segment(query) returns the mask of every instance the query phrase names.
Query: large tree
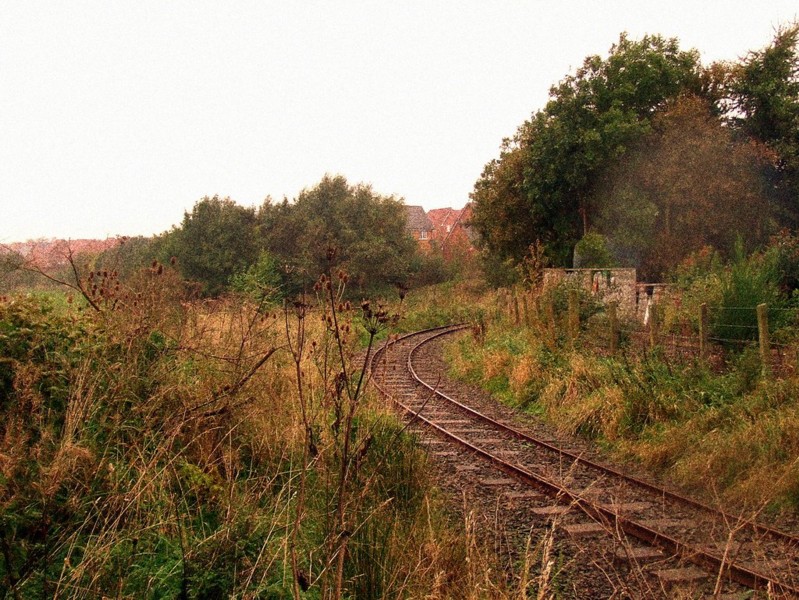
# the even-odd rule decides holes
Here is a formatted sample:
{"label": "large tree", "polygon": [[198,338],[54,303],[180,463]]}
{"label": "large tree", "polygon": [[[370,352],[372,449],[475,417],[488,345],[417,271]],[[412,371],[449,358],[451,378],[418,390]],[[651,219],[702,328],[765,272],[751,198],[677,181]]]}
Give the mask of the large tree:
{"label": "large tree", "polygon": [[595,196],[598,212],[595,227],[608,237],[621,263],[639,268],[643,277],[650,280],[658,280],[690,253],[709,245],[729,256],[739,238],[751,249],[765,241],[775,229],[774,210],[762,175],[763,169],[773,158],[773,154],[763,145],[751,140],[740,139],[715,116],[709,102],[694,96],[686,96],[676,101],[653,119],[652,132],[644,137],[604,176]]}
{"label": "large tree", "polygon": [[269,251],[282,262],[289,275],[288,282],[295,290],[311,282],[322,273],[330,272],[334,274],[340,269],[348,273],[353,291],[360,293],[369,293],[391,285],[401,285],[406,282],[416,245],[406,230],[405,209],[400,199],[375,193],[371,187],[365,184],[349,185],[343,176],[325,176],[317,186],[302,191],[294,202],[265,203],[259,212],[264,242]]}
{"label": "large tree", "polygon": [[770,173],[773,185],[782,202],[783,218],[794,227],[799,223],[799,23],[779,29],[770,45],[761,50],[750,52],[739,65],[733,67],[731,80],[728,87],[730,104],[730,121],[747,135],[769,146],[777,154],[777,161]]}
{"label": "large tree", "polygon": [[[471,195],[475,204],[473,222],[487,247],[518,261],[535,240],[544,241],[549,258],[560,264],[570,264],[573,246],[589,228],[595,215],[594,192],[599,176],[624,153],[630,145],[650,131],[651,118],[671,100],[688,91],[702,93],[703,79],[697,51],[680,51],[677,40],[648,35],[636,42],[624,35],[611,47],[609,57],[589,56],[578,71],[550,90],[550,100],[545,108],[521,126],[514,141],[504,148],[500,160],[489,164]],[[511,237],[500,233],[505,214],[516,220],[511,226],[518,234]]]}
{"label": "large tree", "polygon": [[240,206],[230,199],[213,196],[204,198],[195,204],[191,212],[184,213],[183,221],[164,236],[162,254],[164,258],[174,256],[177,260],[177,267],[185,278],[202,283],[204,295],[215,295],[225,290],[232,276],[255,262],[259,256],[260,248],[255,208]]}

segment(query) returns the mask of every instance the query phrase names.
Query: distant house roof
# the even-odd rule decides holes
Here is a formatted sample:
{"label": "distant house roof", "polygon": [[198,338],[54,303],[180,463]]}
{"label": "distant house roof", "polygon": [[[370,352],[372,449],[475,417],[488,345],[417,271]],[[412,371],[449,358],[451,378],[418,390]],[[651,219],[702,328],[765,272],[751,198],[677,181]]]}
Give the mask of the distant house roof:
{"label": "distant house roof", "polygon": [[472,243],[476,242],[477,235],[475,231],[470,227],[469,220],[471,216],[472,208],[471,203],[467,203],[463,208],[459,209],[448,208],[432,209],[427,213],[434,226],[437,239],[441,240],[441,244],[445,245],[453,233],[458,229],[462,230],[466,235],[467,239]]}
{"label": "distant house roof", "polygon": [[406,225],[407,229],[411,231],[431,231],[434,227],[426,214],[422,206],[409,206],[405,205],[407,222]]}
{"label": "distant house roof", "polygon": [[449,208],[440,208],[438,209],[432,209],[427,213],[435,228],[445,230],[448,232],[459,220],[462,210]]}

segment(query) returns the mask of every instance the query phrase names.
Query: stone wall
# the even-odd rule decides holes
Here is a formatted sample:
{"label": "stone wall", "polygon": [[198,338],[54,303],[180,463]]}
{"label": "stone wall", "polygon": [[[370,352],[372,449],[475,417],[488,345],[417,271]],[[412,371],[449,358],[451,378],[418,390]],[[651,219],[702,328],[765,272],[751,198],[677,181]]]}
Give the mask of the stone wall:
{"label": "stone wall", "polygon": [[589,268],[579,269],[544,269],[543,284],[544,291],[564,281],[575,283],[605,303],[618,302],[620,316],[631,318],[637,316],[639,311],[639,306],[642,300],[636,289],[636,268],[611,268],[607,269]]}

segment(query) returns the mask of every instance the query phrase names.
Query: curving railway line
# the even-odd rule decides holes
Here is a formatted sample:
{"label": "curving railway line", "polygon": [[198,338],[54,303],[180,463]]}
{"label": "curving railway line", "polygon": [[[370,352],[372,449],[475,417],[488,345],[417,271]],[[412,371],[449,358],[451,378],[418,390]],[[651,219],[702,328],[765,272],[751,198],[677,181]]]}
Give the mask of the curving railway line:
{"label": "curving railway line", "polygon": [[581,512],[583,522],[570,525],[575,535],[597,533],[624,540],[631,559],[646,560],[655,556],[667,566],[654,574],[664,583],[706,580],[717,593],[737,584],[753,590],[763,590],[771,597],[799,597],[799,537],[767,526],[747,517],[730,514],[589,459],[582,454],[549,439],[541,439],[506,419],[496,418],[440,391],[436,386],[440,376],[424,353],[431,342],[464,329],[463,324],[409,334],[385,344],[376,351],[371,361],[372,382],[419,426],[445,443],[479,458],[497,470],[514,489],[527,489],[544,497],[549,506],[531,508],[532,517]]}

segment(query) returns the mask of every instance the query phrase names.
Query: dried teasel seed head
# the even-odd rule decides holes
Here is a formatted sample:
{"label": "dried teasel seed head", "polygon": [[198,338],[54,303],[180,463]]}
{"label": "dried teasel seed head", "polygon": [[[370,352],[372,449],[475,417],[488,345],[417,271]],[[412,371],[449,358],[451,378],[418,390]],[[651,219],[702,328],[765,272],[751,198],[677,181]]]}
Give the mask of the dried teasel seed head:
{"label": "dried teasel seed head", "polygon": [[157,260],[153,260],[151,264],[151,268],[155,270],[158,265],[158,261]]}
{"label": "dried teasel seed head", "polygon": [[173,255],[170,259],[170,263],[173,267],[176,264],[177,260],[178,259],[174,256]]}
{"label": "dried teasel seed head", "polygon": [[163,265],[159,264],[157,270],[157,274],[160,275],[163,273]]}

